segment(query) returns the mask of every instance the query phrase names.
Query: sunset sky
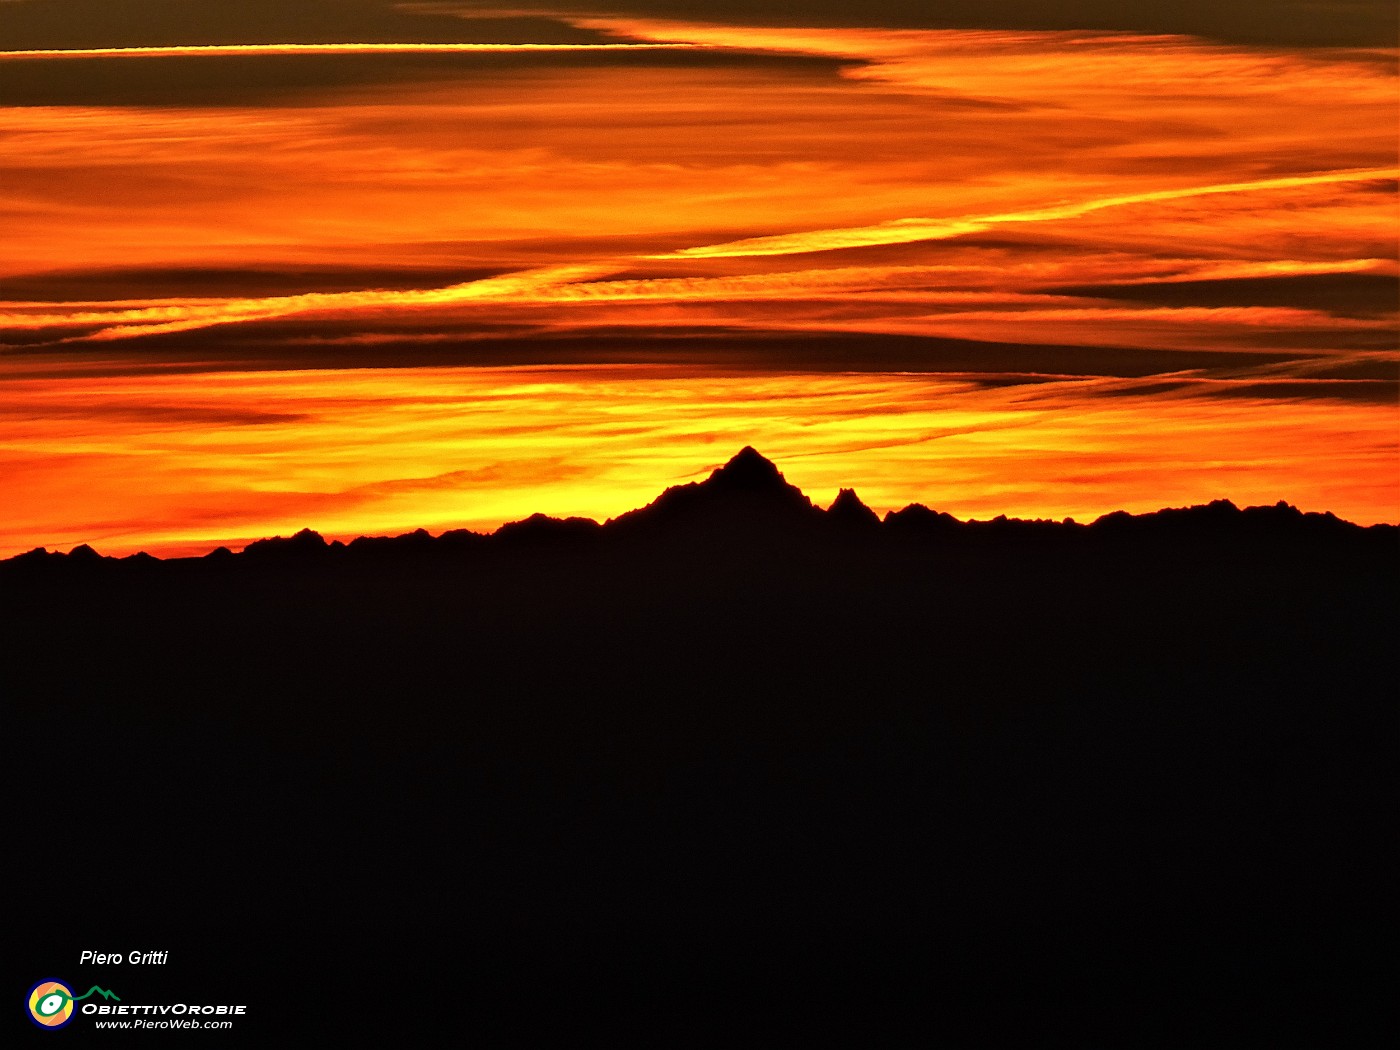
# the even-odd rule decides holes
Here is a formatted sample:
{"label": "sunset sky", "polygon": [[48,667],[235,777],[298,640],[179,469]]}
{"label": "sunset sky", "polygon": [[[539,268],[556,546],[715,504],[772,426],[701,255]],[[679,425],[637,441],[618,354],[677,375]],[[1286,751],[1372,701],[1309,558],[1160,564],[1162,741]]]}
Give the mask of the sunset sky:
{"label": "sunset sky", "polygon": [[1242,505],[1283,500],[1364,523],[1400,520],[1397,10],[1391,0],[1106,0],[777,4],[776,0],[611,0],[575,5],[351,0],[0,0],[0,555],[89,543],[105,553],[198,553],[308,526],[333,537],[496,525],[537,511],[607,518],[705,473],[751,443],[822,504],[848,484],[881,513],[917,501],[962,517],[1092,517],[1228,498]]}

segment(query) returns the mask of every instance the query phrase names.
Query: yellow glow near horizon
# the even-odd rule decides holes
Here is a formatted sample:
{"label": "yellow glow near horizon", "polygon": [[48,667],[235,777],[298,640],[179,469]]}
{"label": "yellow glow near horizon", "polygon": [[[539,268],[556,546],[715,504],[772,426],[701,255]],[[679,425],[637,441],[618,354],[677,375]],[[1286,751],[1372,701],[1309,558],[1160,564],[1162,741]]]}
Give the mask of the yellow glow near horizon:
{"label": "yellow glow near horizon", "polygon": [[1247,398],[1215,398],[1211,384],[1190,385],[1169,398],[1133,394],[1127,381],[1109,398],[1096,380],[1051,380],[1028,388],[983,388],[955,377],[833,374],[724,375],[659,366],[351,370],[8,381],[3,458],[8,510],[0,534],[0,558],[42,545],[64,549],[86,541],[106,553],[194,553],[312,526],[331,538],[466,526],[484,531],[538,511],[603,519],[649,502],[666,486],[700,478],[746,444],[754,444],[817,502],[828,504],[840,486],[853,486],[880,513],[918,502],[967,518],[1001,514],[1086,520],[1119,508],[1140,512],[1228,497],[1243,505],[1287,500],[1365,523],[1400,517],[1400,492],[1387,468],[1398,452],[1393,410],[1377,404],[1341,412],[1325,401],[1262,405]]}

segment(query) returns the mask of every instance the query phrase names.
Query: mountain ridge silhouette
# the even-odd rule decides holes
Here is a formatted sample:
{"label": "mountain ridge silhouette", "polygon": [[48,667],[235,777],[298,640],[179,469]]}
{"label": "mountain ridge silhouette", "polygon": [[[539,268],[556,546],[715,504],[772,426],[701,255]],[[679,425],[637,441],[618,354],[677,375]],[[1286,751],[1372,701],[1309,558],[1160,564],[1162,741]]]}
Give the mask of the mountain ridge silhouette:
{"label": "mountain ridge silhouette", "polygon": [[[217,560],[229,557],[317,559],[345,552],[355,554],[483,548],[495,545],[542,547],[612,539],[662,538],[676,532],[693,541],[709,532],[724,543],[739,538],[800,542],[855,533],[870,537],[1037,536],[1162,539],[1175,535],[1197,539],[1252,536],[1258,539],[1310,539],[1366,536],[1379,539],[1400,537],[1400,526],[1388,522],[1362,527],[1329,512],[1305,512],[1285,501],[1242,508],[1227,499],[1136,514],[1121,510],[1106,513],[1087,523],[1001,516],[987,520],[964,520],[915,502],[881,517],[865,505],[854,488],[841,488],[829,508],[821,508],[787,480],[774,462],[747,445],[703,480],[667,487],[650,503],[601,522],[582,516],[557,517],[540,512],[485,532],[451,528],[435,536],[422,527],[397,536],[361,536],[349,541],[327,540],[317,531],[306,527],[289,537],[276,536],[253,540],[238,555],[223,546],[197,557]],[[80,544],[66,554],[40,547],[1,561],[0,566],[34,564],[62,559],[77,563],[190,561],[191,557],[162,559],[144,552],[117,558],[101,555],[88,544]]]}
{"label": "mountain ridge silhouette", "polygon": [[[0,564],[0,696],[6,700],[6,758],[16,842],[33,833],[33,813],[85,814],[17,854],[7,873],[15,900],[86,900],[101,877],[103,908],[18,909],[6,931],[15,958],[44,959],[64,944],[161,945],[195,961],[211,994],[250,1004],[244,1040],[452,1042],[494,1047],[777,1045],[1174,1048],[1208,1042],[1273,1049],[1382,1045],[1391,1024],[1388,915],[1394,887],[1395,638],[1400,636],[1400,567],[1394,526],[1364,528],[1283,505],[1242,509],[1227,501],[1082,524],[1005,519],[968,523],[916,504],[877,518],[849,488],[818,508],[754,451],[609,523],[535,515],[485,536],[464,530],[328,542],[310,530],[192,559],[32,554]],[[404,990],[325,1011],[268,990],[303,984],[310,954],[325,985]],[[448,987],[451,1010],[405,994]]]}

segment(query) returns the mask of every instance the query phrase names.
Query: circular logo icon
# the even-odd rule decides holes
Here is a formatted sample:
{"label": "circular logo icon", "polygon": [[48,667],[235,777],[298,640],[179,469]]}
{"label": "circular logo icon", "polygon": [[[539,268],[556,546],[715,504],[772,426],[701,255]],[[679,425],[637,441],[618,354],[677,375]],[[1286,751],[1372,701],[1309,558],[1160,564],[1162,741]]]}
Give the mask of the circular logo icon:
{"label": "circular logo icon", "polygon": [[73,997],[69,988],[59,981],[47,980],[35,985],[29,993],[27,1002],[30,1016],[35,1023],[46,1028],[59,1028],[71,1022],[74,1011]]}

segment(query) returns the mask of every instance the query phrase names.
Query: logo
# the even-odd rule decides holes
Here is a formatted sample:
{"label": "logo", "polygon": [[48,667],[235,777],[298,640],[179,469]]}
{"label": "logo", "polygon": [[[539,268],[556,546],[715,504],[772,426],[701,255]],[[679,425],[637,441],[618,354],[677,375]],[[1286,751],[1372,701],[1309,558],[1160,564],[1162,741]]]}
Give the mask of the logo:
{"label": "logo", "polygon": [[37,1024],[46,1028],[61,1028],[70,1022],[74,1013],[74,1003],[96,994],[108,999],[121,1000],[114,993],[94,985],[81,996],[73,996],[69,988],[60,981],[46,980],[38,983],[30,990],[27,1001],[30,1017]]}

